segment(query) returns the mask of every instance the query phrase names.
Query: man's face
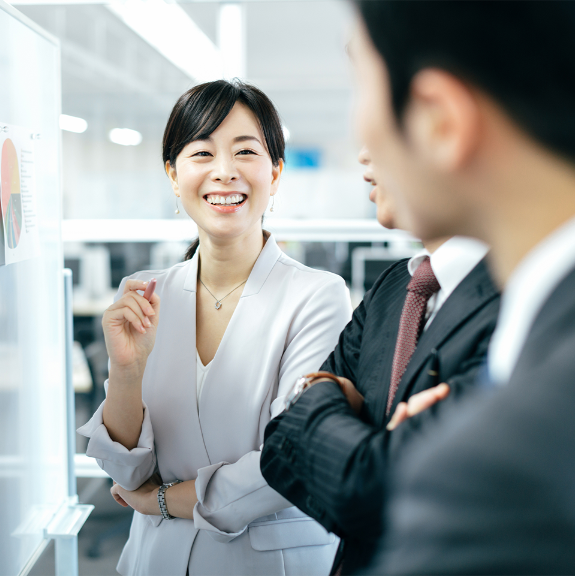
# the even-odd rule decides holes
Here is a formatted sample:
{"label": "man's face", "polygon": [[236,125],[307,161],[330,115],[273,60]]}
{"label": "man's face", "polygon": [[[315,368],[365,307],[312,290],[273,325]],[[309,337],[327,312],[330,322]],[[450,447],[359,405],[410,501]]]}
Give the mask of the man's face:
{"label": "man's face", "polygon": [[434,155],[426,148],[427,140],[417,138],[426,128],[426,112],[422,113],[420,109],[412,115],[409,104],[404,119],[404,126],[400,128],[393,111],[390,86],[385,63],[373,45],[363,24],[359,24],[351,44],[351,50],[358,86],[358,98],[356,120],[360,138],[370,151],[375,180],[392,196],[396,212],[396,219],[416,236],[424,240],[431,240],[445,236],[463,233],[461,211],[456,194],[449,190],[455,186],[433,162]]}

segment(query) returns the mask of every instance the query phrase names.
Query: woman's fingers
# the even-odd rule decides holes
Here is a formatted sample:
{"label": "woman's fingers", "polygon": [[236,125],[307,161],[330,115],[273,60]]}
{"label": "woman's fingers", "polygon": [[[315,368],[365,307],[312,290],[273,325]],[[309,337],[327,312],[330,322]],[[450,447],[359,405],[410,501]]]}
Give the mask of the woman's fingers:
{"label": "woman's fingers", "polygon": [[[153,315],[155,310],[157,313],[157,308],[159,308],[160,299],[157,293],[154,292],[149,300],[140,295],[137,291],[143,291],[144,293],[149,284],[149,280],[145,282],[137,280],[128,280],[125,285],[123,295],[132,294],[138,297],[143,302],[141,303],[150,304],[150,311],[149,315]],[[145,310],[145,306],[143,306],[144,311]]]}
{"label": "woman's fingers", "polygon": [[149,283],[148,281],[144,281],[131,279],[126,281],[124,287],[123,296],[131,291],[140,290],[145,291],[145,290]]}
{"label": "woman's fingers", "polygon": [[109,309],[116,309],[128,305],[137,313],[141,313],[144,316],[155,316],[156,312],[153,305],[147,300],[134,291],[133,291],[126,294],[121,298],[110,306]]}
{"label": "woman's fingers", "polygon": [[147,333],[146,332],[146,328],[142,319],[128,306],[125,306],[121,308],[112,309],[108,309],[107,314],[108,319],[121,321],[125,321],[129,322],[133,326],[135,330],[143,334]]}
{"label": "woman's fingers", "polygon": [[[145,329],[150,328],[153,324],[149,317],[157,316],[152,304],[135,292],[129,292],[108,308],[109,318],[116,319],[121,319],[123,315],[127,319],[133,317],[127,313],[128,309],[139,318],[141,326]],[[135,325],[135,328],[139,330],[139,326]],[[159,310],[159,298],[157,304]]]}

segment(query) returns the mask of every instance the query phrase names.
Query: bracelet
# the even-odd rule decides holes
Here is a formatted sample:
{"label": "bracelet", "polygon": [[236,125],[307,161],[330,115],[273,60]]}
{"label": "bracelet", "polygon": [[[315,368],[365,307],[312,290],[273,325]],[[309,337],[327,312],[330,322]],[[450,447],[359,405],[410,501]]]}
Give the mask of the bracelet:
{"label": "bracelet", "polygon": [[164,519],[169,520],[176,518],[169,514],[166,503],[165,498],[165,491],[169,488],[173,486],[182,482],[181,480],[177,480],[171,483],[164,483],[159,489],[157,496],[158,501],[161,514]]}

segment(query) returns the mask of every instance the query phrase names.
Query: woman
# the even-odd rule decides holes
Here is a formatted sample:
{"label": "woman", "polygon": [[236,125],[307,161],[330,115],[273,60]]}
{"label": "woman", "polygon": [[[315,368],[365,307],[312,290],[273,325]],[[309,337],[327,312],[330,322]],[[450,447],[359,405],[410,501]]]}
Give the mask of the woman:
{"label": "woman", "polygon": [[[111,365],[106,400],[80,432],[90,438],[87,451],[117,483],[111,490],[117,501],[135,509],[129,538],[117,569],[125,575],[328,574],[337,544],[334,537],[269,487],[258,469],[265,425],[283,409],[285,398],[298,376],[318,369],[334,346],[351,313],[348,291],[340,277],[303,266],[281,252],[272,236],[262,230],[262,216],[279,183],[283,166],[284,144],[281,124],[274,106],[261,91],[246,84],[218,81],[195,87],[183,95],[175,105],[164,133],[163,160],[175,194],[198,226],[199,244],[192,244],[185,261],[165,271],[138,272],[122,282],[115,302],[106,312],[102,321]],[[154,277],[158,287],[149,302],[140,293]]]}

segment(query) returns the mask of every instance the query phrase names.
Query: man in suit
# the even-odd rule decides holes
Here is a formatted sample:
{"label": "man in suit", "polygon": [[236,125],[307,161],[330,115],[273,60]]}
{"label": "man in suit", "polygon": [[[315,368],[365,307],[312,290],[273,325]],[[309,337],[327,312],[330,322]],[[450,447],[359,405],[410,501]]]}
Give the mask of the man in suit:
{"label": "man in suit", "polygon": [[[395,263],[380,276],[354,313],[352,320],[341,334],[338,345],[320,369],[340,378],[315,378],[312,385],[290,408],[267,426],[261,462],[262,473],[270,485],[294,504],[343,539],[334,566],[345,573],[363,566],[381,531],[382,489],[388,461],[402,446],[390,440],[394,433],[386,429],[398,404],[423,391],[445,383],[451,388],[449,403],[456,402],[463,391],[474,383],[476,373],[483,360],[497,317],[499,295],[488,273],[484,259],[487,247],[470,239],[456,238],[427,241],[426,249],[412,258]],[[374,183],[370,198],[376,203],[379,222],[393,227],[393,208],[386,190],[375,184],[366,150],[359,157],[367,167],[365,179]],[[440,395],[448,386],[439,387]]]}
{"label": "man in suit", "polygon": [[574,574],[575,566],[575,218],[575,2],[373,2],[359,1],[361,21],[351,47],[360,90],[358,113],[359,131],[371,150],[376,180],[387,183],[399,214],[410,221],[413,232],[425,239],[450,234],[472,235],[491,244],[490,265],[504,290],[498,325],[489,350],[483,385],[408,446],[385,491],[389,500],[385,534],[374,562],[363,572],[367,574]]}

